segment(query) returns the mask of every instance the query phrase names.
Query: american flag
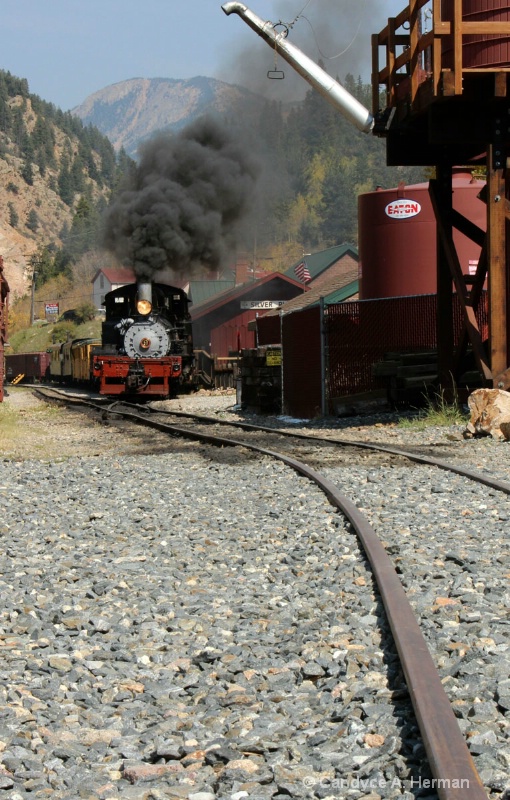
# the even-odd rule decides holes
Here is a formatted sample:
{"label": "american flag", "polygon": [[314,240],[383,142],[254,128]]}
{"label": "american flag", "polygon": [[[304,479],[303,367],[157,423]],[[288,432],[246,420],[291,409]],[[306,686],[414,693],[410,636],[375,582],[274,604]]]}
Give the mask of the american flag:
{"label": "american flag", "polygon": [[303,261],[295,267],[295,273],[299,280],[305,283],[311,280],[311,276],[305,262]]}

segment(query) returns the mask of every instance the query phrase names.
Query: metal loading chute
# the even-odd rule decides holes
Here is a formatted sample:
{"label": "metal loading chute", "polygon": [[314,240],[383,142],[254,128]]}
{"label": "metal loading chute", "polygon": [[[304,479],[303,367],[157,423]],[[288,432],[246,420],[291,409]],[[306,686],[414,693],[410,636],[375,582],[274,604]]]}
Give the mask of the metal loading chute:
{"label": "metal loading chute", "polygon": [[265,22],[243,4],[239,2],[228,2],[221,6],[226,15],[236,13],[269,45],[273,48],[315,89],[361,131],[367,133],[371,132],[374,124],[374,119],[370,112],[339,83],[335,80],[297,47],[286,40],[283,34],[275,33],[274,24],[270,21]]}

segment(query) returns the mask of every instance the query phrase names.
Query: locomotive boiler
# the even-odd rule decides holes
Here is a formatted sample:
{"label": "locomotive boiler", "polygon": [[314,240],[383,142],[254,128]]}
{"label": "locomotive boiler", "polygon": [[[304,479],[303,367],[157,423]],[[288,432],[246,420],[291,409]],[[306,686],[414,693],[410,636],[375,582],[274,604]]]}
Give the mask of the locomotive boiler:
{"label": "locomotive boiler", "polygon": [[126,285],[105,294],[105,318],[102,324],[101,346],[93,349],[91,369],[93,381],[101,394],[112,396],[126,396],[138,399],[149,397],[165,398],[174,395],[179,391],[193,388],[194,378],[194,363],[190,316],[187,295],[181,288],[140,280],[137,284]]}

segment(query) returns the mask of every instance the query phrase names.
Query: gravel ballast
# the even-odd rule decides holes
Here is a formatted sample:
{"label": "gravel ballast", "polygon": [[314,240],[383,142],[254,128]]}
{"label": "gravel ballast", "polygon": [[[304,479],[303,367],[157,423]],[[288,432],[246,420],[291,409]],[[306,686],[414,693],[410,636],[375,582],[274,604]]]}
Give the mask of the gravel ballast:
{"label": "gravel ballast", "polygon": [[[2,500],[0,594],[0,798],[108,798],[213,800],[217,798],[393,798],[436,797],[404,682],[367,565],[349,526],[315,487],[283,465],[244,450],[223,450],[138,431],[125,437],[121,429],[51,411],[51,435],[37,458],[22,434],[3,451],[0,478]],[[397,566],[490,799],[508,798],[510,763],[509,497],[430,467],[356,467],[323,470],[366,513]],[[461,426],[420,430],[400,429],[389,416],[305,424],[286,420],[285,425],[405,445],[443,442],[470,468],[494,471],[508,480],[508,444],[482,440],[463,441]],[[167,404],[236,419],[235,395],[198,395]],[[41,409],[26,391],[12,392],[6,400],[27,420]]]}

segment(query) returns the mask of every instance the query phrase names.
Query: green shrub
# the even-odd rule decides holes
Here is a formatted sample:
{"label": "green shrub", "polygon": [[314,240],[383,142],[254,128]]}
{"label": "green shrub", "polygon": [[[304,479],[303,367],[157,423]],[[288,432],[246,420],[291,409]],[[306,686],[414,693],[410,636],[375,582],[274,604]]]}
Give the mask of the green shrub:
{"label": "green shrub", "polygon": [[76,338],[76,325],[72,322],[68,321],[64,321],[56,324],[53,330],[52,335],[52,339],[54,343],[60,343],[65,342],[71,339]]}
{"label": "green shrub", "polygon": [[469,414],[465,412],[456,400],[450,403],[447,402],[442,392],[436,394],[431,398],[428,394],[425,399],[425,405],[412,419],[403,418],[398,421],[401,427],[425,428],[431,426],[448,426],[452,425],[465,424],[469,418]]}
{"label": "green shrub", "polygon": [[96,315],[96,309],[92,303],[82,303],[75,311],[75,319],[78,324],[93,320]]}

